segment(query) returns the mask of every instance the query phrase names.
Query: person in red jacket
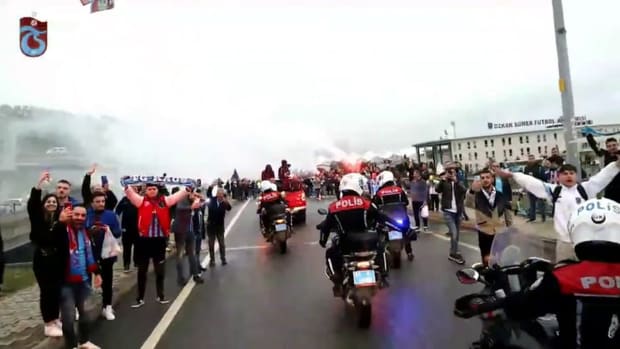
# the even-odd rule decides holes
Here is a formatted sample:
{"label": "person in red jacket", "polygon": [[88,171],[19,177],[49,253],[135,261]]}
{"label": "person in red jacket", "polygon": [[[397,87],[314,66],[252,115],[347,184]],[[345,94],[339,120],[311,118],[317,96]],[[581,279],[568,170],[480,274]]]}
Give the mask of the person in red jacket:
{"label": "person in red jacket", "polygon": [[138,268],[138,296],[132,308],[138,308],[144,305],[144,297],[146,289],[147,272],[150,260],[152,259],[156,276],[157,301],[162,304],[170,303],[164,296],[164,283],[165,259],[167,240],[170,233],[170,208],[189,195],[192,189],[187,186],[186,190],[181,190],[169,196],[160,195],[160,191],[158,185],[154,183],[146,183],[145,196],[139,195],[132,186],[125,187],[125,195],[131,203],[138,208],[138,230],[139,236],[135,246],[135,251]]}
{"label": "person in red jacket", "polygon": [[274,179],[275,179],[275,174],[270,164],[267,164],[261,174],[261,180],[263,181],[267,180],[268,181]]}

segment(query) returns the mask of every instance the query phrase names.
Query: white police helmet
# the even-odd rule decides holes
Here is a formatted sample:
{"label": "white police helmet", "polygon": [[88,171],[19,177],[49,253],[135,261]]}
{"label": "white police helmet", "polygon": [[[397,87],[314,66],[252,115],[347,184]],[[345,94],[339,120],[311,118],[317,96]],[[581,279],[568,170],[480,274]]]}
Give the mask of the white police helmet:
{"label": "white police helmet", "polygon": [[574,247],[576,248],[581,244],[587,242],[592,242],[611,243],[620,245],[620,204],[612,200],[604,198],[600,199],[595,198],[586,201],[578,206],[577,210],[572,213],[568,222],[568,232]]}
{"label": "white police helmet", "polygon": [[395,180],[394,175],[391,171],[383,171],[377,176],[377,180],[379,184],[379,186],[383,186],[386,183]]}
{"label": "white police helmet", "polygon": [[272,189],[272,183],[268,180],[263,180],[260,184],[260,188],[262,192],[264,192],[268,190],[268,189]]}
{"label": "white police helmet", "polygon": [[350,173],[343,176],[340,182],[339,191],[346,191],[350,190],[362,195],[364,191],[367,187],[367,179],[362,175],[358,173]]}

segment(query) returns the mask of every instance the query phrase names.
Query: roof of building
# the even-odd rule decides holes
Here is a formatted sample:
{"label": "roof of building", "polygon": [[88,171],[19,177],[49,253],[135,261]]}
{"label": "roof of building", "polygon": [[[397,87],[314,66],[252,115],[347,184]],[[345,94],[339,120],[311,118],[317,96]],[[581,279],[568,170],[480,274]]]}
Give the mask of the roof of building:
{"label": "roof of building", "polygon": [[[514,132],[495,134],[480,135],[476,136],[457,138],[446,139],[434,141],[430,141],[416,144],[412,145],[415,147],[425,147],[434,145],[447,144],[451,142],[458,141],[477,140],[483,138],[493,138],[511,136],[528,135],[544,133],[553,132],[562,132],[565,130],[561,127],[555,127],[553,128],[548,128],[525,131]],[[596,128],[615,126],[616,127],[620,127],[620,124],[602,124],[598,125],[589,125],[589,127]]]}

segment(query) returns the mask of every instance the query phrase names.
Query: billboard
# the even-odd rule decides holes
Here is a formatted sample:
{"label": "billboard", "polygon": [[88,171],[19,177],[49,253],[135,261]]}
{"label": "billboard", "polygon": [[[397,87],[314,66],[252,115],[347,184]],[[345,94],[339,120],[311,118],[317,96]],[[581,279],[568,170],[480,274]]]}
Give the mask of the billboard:
{"label": "billboard", "polygon": [[[540,127],[545,127],[549,128],[554,127],[562,127],[562,116],[556,119],[552,118],[529,120],[525,120],[510,122],[488,122],[487,126],[489,130],[500,129],[507,129],[516,128],[531,127],[535,126]],[[574,117],[575,125],[576,126],[592,125],[592,120],[588,120],[585,116],[578,116]]]}

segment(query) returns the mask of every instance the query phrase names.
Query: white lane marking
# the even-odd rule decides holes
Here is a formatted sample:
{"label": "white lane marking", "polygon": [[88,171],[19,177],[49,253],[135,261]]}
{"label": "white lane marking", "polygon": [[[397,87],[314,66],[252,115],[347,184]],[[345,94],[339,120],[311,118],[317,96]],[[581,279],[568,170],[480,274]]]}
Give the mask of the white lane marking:
{"label": "white lane marking", "polygon": [[[478,247],[467,243],[461,242],[459,242],[459,245],[479,252],[480,250]],[[437,238],[447,241],[450,241],[451,239],[451,238],[437,233],[433,233],[432,235]]]}
{"label": "white lane marking", "polygon": [[226,249],[227,253],[229,251],[244,250],[261,249],[265,249],[269,247],[269,245],[257,245],[253,246],[245,246],[231,247],[227,247]]}
{"label": "white lane marking", "polygon": [[[271,247],[271,244],[267,244],[263,245],[248,245],[244,246],[228,247],[227,246],[226,251],[240,251],[247,250],[262,249],[266,249]],[[310,242],[303,242],[303,245],[310,245],[310,246],[314,245],[318,245],[318,242],[314,241]],[[297,245],[293,242],[292,244],[289,244],[289,246],[293,246]]]}
{"label": "white lane marking", "polygon": [[[195,285],[194,281],[190,279],[190,280],[178,295],[157,325],[141,347],[141,349],[154,349],[180,310],[183,305],[186,301]],[[240,216],[251,201],[249,199],[239,210],[225,229],[224,235],[225,237],[230,233],[232,228],[239,218]],[[200,264],[204,267],[208,264],[208,253]],[[215,245],[215,252],[219,251],[219,245]]]}

